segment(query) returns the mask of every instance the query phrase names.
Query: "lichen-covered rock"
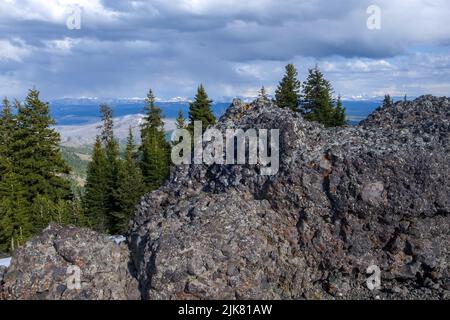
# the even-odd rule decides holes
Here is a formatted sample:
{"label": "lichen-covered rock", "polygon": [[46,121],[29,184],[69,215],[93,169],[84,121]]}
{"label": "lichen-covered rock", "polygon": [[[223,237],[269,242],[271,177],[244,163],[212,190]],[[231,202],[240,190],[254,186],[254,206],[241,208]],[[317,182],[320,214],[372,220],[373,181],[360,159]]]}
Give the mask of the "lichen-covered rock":
{"label": "lichen-covered rock", "polygon": [[3,299],[89,299],[98,300],[121,299],[136,299],[140,298],[137,281],[133,278],[129,263],[129,251],[125,244],[118,245],[107,237],[86,229],[80,229],[73,227],[63,227],[52,224],[41,233],[15,252],[10,266],[3,280]]}
{"label": "lichen-covered rock", "polygon": [[4,266],[0,266],[0,297],[1,299],[1,294],[3,286],[3,280],[5,273],[6,275],[7,268]]}
{"label": "lichen-covered rock", "polygon": [[[130,249],[144,299],[224,299],[244,298],[251,299],[396,298],[449,299],[450,196],[450,99],[425,96],[411,102],[397,103],[391,109],[380,109],[359,126],[330,129],[303,120],[300,115],[276,107],[265,101],[257,101],[247,106],[236,100],[215,127],[223,131],[227,128],[280,129],[280,170],[276,176],[261,176],[259,165],[204,165],[178,166],[172,170],[170,179],[163,187],[144,198],[132,222],[130,232]],[[366,269],[373,264],[381,269],[381,288],[371,291],[366,284]]]}
{"label": "lichen-covered rock", "polygon": [[[259,165],[205,165],[179,166],[172,168],[170,178],[162,188],[144,197],[131,223],[128,236],[129,250],[125,243],[117,244],[106,236],[84,229],[52,225],[17,251],[8,270],[0,269],[0,299],[210,299],[386,299],[450,299],[450,249],[450,99],[424,96],[413,101],[397,103],[389,109],[380,108],[358,126],[327,129],[318,124],[305,121],[299,114],[279,108],[264,100],[245,105],[236,99],[215,127],[224,132],[227,128],[254,129],[280,129],[280,167],[277,175],[263,176]],[[368,267],[380,271],[380,287],[373,290],[368,289]]]}

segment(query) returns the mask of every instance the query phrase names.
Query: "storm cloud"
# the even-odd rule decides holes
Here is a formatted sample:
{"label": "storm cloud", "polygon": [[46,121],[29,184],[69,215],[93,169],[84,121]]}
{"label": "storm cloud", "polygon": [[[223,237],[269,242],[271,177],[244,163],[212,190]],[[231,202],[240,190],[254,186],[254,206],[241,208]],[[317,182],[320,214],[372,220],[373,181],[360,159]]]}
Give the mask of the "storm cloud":
{"label": "storm cloud", "polygon": [[[48,98],[91,96],[112,97],[142,97],[151,86],[159,97],[167,99],[176,96],[191,97],[200,82],[204,83],[211,96],[217,99],[223,96],[254,95],[260,86],[264,85],[273,91],[286,63],[293,62],[299,68],[300,78],[304,80],[308,68],[318,64],[333,83],[336,93],[348,97],[370,97],[388,92],[394,95],[416,95],[427,93],[446,96],[450,90],[450,24],[446,23],[450,12],[450,2],[443,0],[356,0],[336,1],[314,0],[173,0],[132,1],[92,0],[0,0],[0,94],[21,98],[28,88],[35,86]],[[381,11],[381,28],[376,30],[367,29],[367,7],[377,5]],[[79,7],[81,28],[70,30],[65,23]]]}

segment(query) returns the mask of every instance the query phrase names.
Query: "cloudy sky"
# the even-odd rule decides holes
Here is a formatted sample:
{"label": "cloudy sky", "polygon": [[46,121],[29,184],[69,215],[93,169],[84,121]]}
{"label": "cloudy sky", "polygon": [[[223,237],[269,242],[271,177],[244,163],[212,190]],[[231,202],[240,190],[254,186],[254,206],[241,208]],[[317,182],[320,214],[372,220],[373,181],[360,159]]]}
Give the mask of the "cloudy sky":
{"label": "cloudy sky", "polygon": [[[260,86],[265,85],[272,93],[283,73],[284,64],[291,62],[298,66],[301,81],[306,77],[307,70],[317,63],[334,85],[336,93],[348,97],[370,97],[384,94],[416,96],[422,94],[450,95],[450,0],[344,0],[159,0],[137,1],[104,0],[0,0],[0,95],[21,98],[29,87],[36,86],[47,99],[66,97],[143,97],[150,86],[159,98],[168,99],[176,96],[191,97],[200,82],[204,83],[210,95],[216,99],[225,96],[253,96]],[[381,11],[380,29],[369,29],[366,22],[372,16],[366,11],[370,5],[377,5]],[[71,27],[76,27],[76,12],[80,12],[80,29],[67,28],[67,19]]]}

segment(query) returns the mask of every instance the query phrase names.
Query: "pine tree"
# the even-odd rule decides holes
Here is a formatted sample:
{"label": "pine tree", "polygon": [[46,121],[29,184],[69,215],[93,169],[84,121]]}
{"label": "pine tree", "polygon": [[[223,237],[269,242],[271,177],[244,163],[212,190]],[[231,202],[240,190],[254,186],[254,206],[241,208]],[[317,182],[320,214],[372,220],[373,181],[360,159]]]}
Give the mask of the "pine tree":
{"label": "pine tree", "polygon": [[114,223],[111,232],[117,234],[124,234],[127,230],[129,221],[139,200],[145,192],[145,189],[141,172],[139,167],[136,161],[134,140],[131,129],[130,127],[126,147],[124,164],[121,167],[118,177],[118,185],[115,194],[117,212],[114,213]]}
{"label": "pine tree", "polygon": [[[16,119],[12,112],[12,108],[10,104],[8,99],[5,97],[2,104],[2,110],[0,114],[0,136],[1,138],[0,145],[4,147],[4,153],[10,153],[8,151],[11,147],[14,132],[16,125]],[[1,154],[4,155],[6,154]]]}
{"label": "pine tree", "polygon": [[298,111],[298,109],[300,98],[300,94],[301,82],[297,79],[298,75],[298,72],[293,64],[288,64],[285,68],[286,72],[283,78],[277,88],[275,94],[275,99],[276,105],[282,108],[288,108],[294,111]]}
{"label": "pine tree", "polygon": [[106,154],[99,136],[97,136],[92,153],[92,161],[89,163],[87,171],[87,178],[85,186],[85,191],[83,199],[83,208],[84,214],[87,218],[90,226],[94,229],[100,232],[107,232],[108,228],[108,215],[109,185],[108,185],[110,177],[108,162]]}
{"label": "pine tree", "polygon": [[112,141],[114,140],[113,127],[114,127],[113,122],[113,112],[111,108],[106,104],[101,104],[100,106],[100,110],[102,122],[102,125],[99,126],[98,129],[101,129],[101,139],[103,143],[103,144],[107,145]]}
{"label": "pine tree", "polygon": [[155,105],[155,100],[152,92],[150,89],[147,96],[145,109],[146,115],[141,130],[141,137],[142,143],[140,148],[141,158],[140,165],[144,182],[146,187],[146,191],[152,191],[160,187],[168,175],[169,168],[170,146],[165,137],[164,126],[162,119],[162,112],[160,108]]}
{"label": "pine tree", "polygon": [[[33,89],[28,92],[24,105],[18,104],[18,110],[14,132],[11,139],[11,159],[13,166],[13,170],[18,182],[24,189],[23,197],[29,207],[29,213],[32,226],[31,233],[39,232],[53,217],[50,209],[44,211],[34,204],[44,198],[49,203],[48,208],[60,201],[71,201],[72,195],[70,183],[66,176],[70,173],[70,169],[63,159],[59,145],[61,136],[51,127],[56,124],[50,115],[48,104],[42,102],[39,98],[39,91]],[[22,230],[23,235],[29,231]]]}
{"label": "pine tree", "polygon": [[194,100],[190,105],[189,110],[189,123],[188,128],[192,133],[194,130],[194,121],[202,121],[202,127],[203,133],[208,127],[208,126],[216,124],[216,119],[212,111],[212,100],[210,100],[207,94],[205,89],[201,83],[198,88],[197,93]]}
{"label": "pine tree", "polygon": [[24,243],[32,234],[35,227],[33,227],[29,214],[29,205],[25,198],[25,190],[19,181],[17,176],[9,166],[6,173],[3,174],[0,181],[0,252],[8,252],[13,250]]}
{"label": "pine tree", "polygon": [[335,111],[335,115],[334,117],[335,121],[334,125],[338,126],[343,125],[347,123],[346,116],[346,111],[343,105],[342,101],[341,96],[338,96],[336,103]]}
{"label": "pine tree", "polygon": [[0,114],[0,180],[2,176],[6,171],[11,161],[11,149],[12,137],[14,133],[16,123],[15,118],[12,113],[11,106],[7,98],[4,98],[3,103],[2,110]]}
{"label": "pine tree", "polygon": [[303,98],[300,107],[300,111],[307,120],[320,122],[326,127],[340,126],[345,124],[345,110],[342,106],[342,102],[339,98],[338,104],[335,108],[332,97],[333,89],[330,82],[324,78],[324,76],[316,64],[315,68],[309,70],[309,75],[303,87]]}
{"label": "pine tree", "polygon": [[11,157],[11,149],[16,122],[15,117],[12,112],[10,103],[6,97],[3,101],[2,110],[0,114],[0,252],[7,252],[12,251],[18,246],[23,244],[31,234],[33,228],[30,221],[28,214],[29,205],[25,199],[25,191],[14,171],[14,166]]}
{"label": "pine tree", "polygon": [[179,129],[185,129],[186,127],[185,119],[183,111],[180,108],[178,115],[178,117],[176,119],[176,128]]}
{"label": "pine tree", "polygon": [[104,145],[107,162],[106,171],[106,175],[107,183],[106,181],[107,199],[106,203],[107,223],[107,228],[109,232],[115,229],[115,219],[114,215],[117,210],[117,200],[115,197],[115,192],[119,183],[118,178],[122,163],[121,164],[119,144],[114,135],[113,111],[108,105],[104,104],[99,108],[102,115],[101,137]]}
{"label": "pine tree", "polygon": [[60,199],[70,200],[72,197],[70,183],[64,176],[70,172],[70,169],[63,159],[59,146],[60,142],[60,135],[51,127],[55,125],[54,120],[50,116],[48,104],[42,102],[39,98],[39,92],[32,88],[26,98],[24,105],[19,105],[17,117],[17,126],[13,136],[13,140],[11,146],[11,156],[15,167],[18,168],[17,173],[22,184],[27,187],[26,197],[30,202],[38,195],[46,195],[51,200],[56,202]]}
{"label": "pine tree", "polygon": [[386,94],[384,98],[382,107],[385,108],[392,108],[394,104],[393,100],[390,96],[389,94]]}
{"label": "pine tree", "polygon": [[149,133],[153,133],[154,130],[164,132],[164,123],[162,119],[162,110],[155,105],[156,99],[151,88],[149,91],[145,100],[146,104],[144,108],[145,115],[141,129],[141,140],[145,140],[146,135]]}

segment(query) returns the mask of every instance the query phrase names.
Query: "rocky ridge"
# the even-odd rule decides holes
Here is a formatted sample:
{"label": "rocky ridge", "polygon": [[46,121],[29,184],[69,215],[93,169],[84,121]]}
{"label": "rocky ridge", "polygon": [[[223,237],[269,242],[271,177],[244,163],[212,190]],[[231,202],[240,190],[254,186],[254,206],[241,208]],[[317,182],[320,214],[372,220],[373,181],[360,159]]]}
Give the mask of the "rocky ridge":
{"label": "rocky ridge", "polygon": [[[327,129],[316,123],[307,122],[299,115],[272,105],[269,101],[259,100],[247,105],[236,99],[214,128],[224,131],[228,128],[280,129],[280,170],[276,176],[262,176],[258,165],[195,165],[173,167],[166,185],[143,198],[131,223],[128,237],[129,251],[88,230],[68,229],[53,226],[16,253],[11,266],[4,277],[3,292],[6,298],[59,298],[120,299],[140,297],[144,299],[405,299],[448,299],[450,287],[449,253],[450,243],[450,99],[424,96],[413,101],[396,103],[391,109],[380,108],[358,126]],[[83,294],[62,289],[56,270],[62,270],[74,263],[80,263],[89,269],[100,266],[109,268],[108,277],[95,282],[97,272],[87,272],[92,278],[85,278]],[[380,268],[381,287],[370,291],[366,283],[368,266]]]}
{"label": "rocky ridge", "polygon": [[[197,299],[238,298],[261,299],[386,298],[448,298],[449,274],[450,149],[450,104],[448,99],[423,96],[412,102],[398,103],[391,109],[379,109],[360,126],[331,129],[324,129],[321,125],[304,121],[300,115],[275,107],[268,101],[257,101],[249,105],[235,101],[215,127],[223,131],[227,128],[280,128],[280,172],[274,176],[261,176],[259,166],[243,165],[204,165],[176,167],[166,185],[144,198],[131,226],[130,247],[144,299],[192,298]],[[376,264],[381,270],[381,290],[370,291],[366,285],[366,268]]]}

